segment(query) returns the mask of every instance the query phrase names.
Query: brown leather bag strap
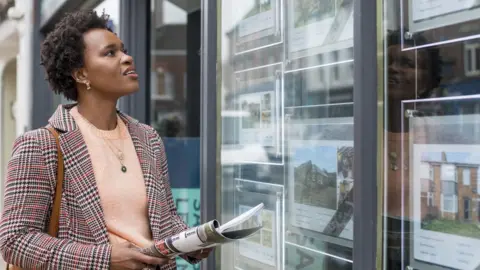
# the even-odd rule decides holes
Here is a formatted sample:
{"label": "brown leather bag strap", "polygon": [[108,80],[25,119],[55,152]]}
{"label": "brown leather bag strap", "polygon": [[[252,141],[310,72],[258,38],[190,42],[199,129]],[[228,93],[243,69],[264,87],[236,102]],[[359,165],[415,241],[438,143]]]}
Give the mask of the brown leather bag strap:
{"label": "brown leather bag strap", "polygon": [[46,127],[52,134],[55,138],[56,143],[57,147],[57,159],[58,157],[57,166],[57,172],[56,177],[57,175],[56,187],[50,219],[48,230],[48,234],[54,237],[58,236],[59,224],[60,208],[63,189],[64,171],[64,163],[63,154],[60,147],[59,135],[58,131],[54,128],[50,126]]}

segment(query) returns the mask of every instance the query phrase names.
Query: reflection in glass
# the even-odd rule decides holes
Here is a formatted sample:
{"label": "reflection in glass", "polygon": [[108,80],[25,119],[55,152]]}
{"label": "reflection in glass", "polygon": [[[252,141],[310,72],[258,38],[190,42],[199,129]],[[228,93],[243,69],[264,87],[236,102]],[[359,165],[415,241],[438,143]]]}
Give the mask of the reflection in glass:
{"label": "reflection in glass", "polygon": [[222,172],[221,207],[222,219],[227,220],[256,203],[263,202],[267,207],[264,213],[267,225],[261,233],[234,248],[227,246],[222,247],[221,257],[222,267],[244,269],[352,269],[353,225],[353,151],[353,0],[255,0],[243,1],[223,0],[221,4],[221,34],[220,38],[221,86],[221,164]]}
{"label": "reflection in glass", "polygon": [[[177,137],[185,137],[189,136],[186,131],[187,127],[187,110],[186,106],[187,98],[186,79],[188,62],[187,40],[191,37],[187,36],[188,18],[187,12],[183,6],[178,6],[171,1],[164,0],[158,1],[151,0],[152,12],[152,30],[151,41],[152,45],[151,58],[152,65],[150,71],[151,117],[152,125],[158,131],[161,136],[170,138]],[[192,38],[190,42],[199,42]]]}
{"label": "reflection in glass", "polygon": [[[477,1],[411,1],[384,0],[386,27],[384,34],[385,46],[385,135],[385,148],[384,233],[384,269],[477,269],[480,265],[477,254],[480,250],[478,214],[478,170],[480,163],[478,156],[480,108],[477,94],[480,83],[480,73],[476,73],[475,45],[478,41],[474,36],[479,34],[478,28],[472,28],[479,20]],[[401,16],[403,9],[405,17]]]}
{"label": "reflection in glass", "polygon": [[[150,97],[150,118],[151,124],[162,138],[167,156],[172,193],[178,213],[189,227],[194,227],[200,225],[200,142],[199,137],[200,129],[200,57],[199,52],[201,18],[200,1],[150,0],[151,13],[150,54],[150,83],[149,87]],[[177,257],[177,265],[179,269],[198,269],[198,265],[194,266]]]}

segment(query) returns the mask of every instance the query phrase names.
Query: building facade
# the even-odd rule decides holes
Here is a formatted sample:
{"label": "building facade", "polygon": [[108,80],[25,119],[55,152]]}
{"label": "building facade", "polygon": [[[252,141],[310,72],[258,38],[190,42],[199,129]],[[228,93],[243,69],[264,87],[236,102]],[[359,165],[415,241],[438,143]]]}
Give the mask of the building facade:
{"label": "building facade", "polygon": [[[480,164],[480,72],[480,2],[473,1],[321,0],[296,0],[204,1],[159,0],[51,1],[33,1],[31,51],[31,112],[26,128],[42,127],[58,104],[66,102],[49,91],[39,64],[39,44],[64,13],[82,8],[93,8],[111,14],[112,24],[135,59],[141,87],[139,92],[120,101],[119,108],[155,128],[165,140],[176,206],[190,227],[215,218],[223,223],[262,202],[265,207],[259,219],[264,227],[255,236],[220,248],[200,265],[202,269],[474,269],[480,266],[480,245],[478,168]],[[182,269],[199,269],[179,261]]]}
{"label": "building facade", "polygon": [[[3,181],[5,173],[4,169],[9,159],[13,142],[16,137],[31,128],[31,105],[32,101],[30,91],[31,87],[30,82],[32,78],[31,59],[32,61],[32,38],[31,33],[33,25],[32,22],[33,8],[32,1],[16,0],[4,0],[0,2],[0,132],[0,179]],[[1,196],[0,208],[3,208],[3,199],[4,185],[2,184],[0,190],[2,195]],[[0,267],[5,267],[2,260],[0,260]]]}

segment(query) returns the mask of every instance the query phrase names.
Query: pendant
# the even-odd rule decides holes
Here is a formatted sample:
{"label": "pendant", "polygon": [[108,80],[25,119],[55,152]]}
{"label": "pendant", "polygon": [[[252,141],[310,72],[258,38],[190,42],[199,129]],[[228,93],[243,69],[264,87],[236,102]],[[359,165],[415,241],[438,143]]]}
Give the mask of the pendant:
{"label": "pendant", "polygon": [[121,170],[124,174],[127,170],[126,166],[122,165]]}

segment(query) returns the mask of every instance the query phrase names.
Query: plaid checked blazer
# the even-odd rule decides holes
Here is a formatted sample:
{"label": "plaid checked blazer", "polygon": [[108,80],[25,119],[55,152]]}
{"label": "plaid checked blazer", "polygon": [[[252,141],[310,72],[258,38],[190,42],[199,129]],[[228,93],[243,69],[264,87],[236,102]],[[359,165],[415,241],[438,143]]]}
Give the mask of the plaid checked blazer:
{"label": "plaid checked blazer", "polygon": [[[26,269],[109,269],[111,250],[109,243],[103,212],[91,162],[86,145],[80,132],[68,110],[74,105],[60,105],[48,122],[59,131],[61,148],[64,154],[65,174],[60,214],[58,238],[54,238],[45,233],[49,220],[56,183],[57,156],[55,139],[47,129],[39,129],[27,132],[15,140],[12,156],[8,164],[4,200],[4,208],[0,226],[0,250],[5,261]],[[153,239],[157,241],[186,229],[186,225],[177,214],[170,188],[166,156],[162,140],[153,128],[119,112],[120,118],[126,123],[138,156],[144,176],[148,201],[148,213]],[[159,267],[163,270],[176,269],[175,263]],[[185,257],[191,263],[199,262]]]}

